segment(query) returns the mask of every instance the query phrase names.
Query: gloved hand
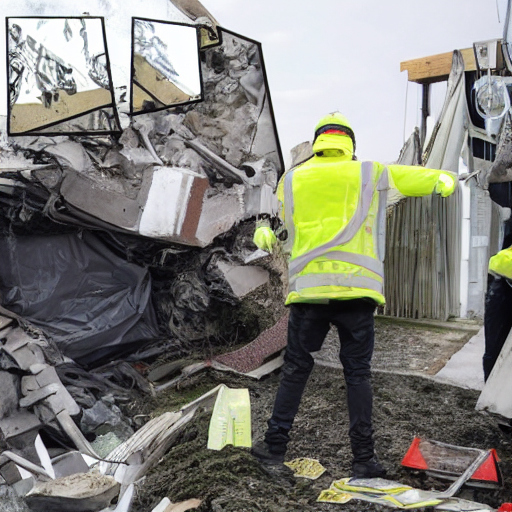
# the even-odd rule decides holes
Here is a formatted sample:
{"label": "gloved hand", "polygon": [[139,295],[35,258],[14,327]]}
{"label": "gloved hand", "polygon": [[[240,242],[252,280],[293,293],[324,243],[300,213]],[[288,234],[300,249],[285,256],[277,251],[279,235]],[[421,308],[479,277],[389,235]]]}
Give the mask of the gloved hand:
{"label": "gloved hand", "polygon": [[512,278],[512,246],[498,252],[498,253],[490,258],[489,263],[489,272],[495,276],[502,277],[511,280]]}
{"label": "gloved hand", "polygon": [[455,177],[454,177],[447,173],[443,173],[439,175],[437,184],[435,190],[435,192],[441,195],[441,197],[446,197],[450,195],[454,192],[457,183]]}
{"label": "gloved hand", "polygon": [[270,253],[273,251],[273,247],[277,241],[276,236],[270,227],[266,226],[261,226],[256,229],[253,237],[253,241],[258,248]]}

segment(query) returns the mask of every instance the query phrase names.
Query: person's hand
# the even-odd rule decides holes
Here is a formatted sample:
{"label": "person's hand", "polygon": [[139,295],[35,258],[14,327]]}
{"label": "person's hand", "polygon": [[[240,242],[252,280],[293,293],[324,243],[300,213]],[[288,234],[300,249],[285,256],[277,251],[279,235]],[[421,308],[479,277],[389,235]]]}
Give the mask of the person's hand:
{"label": "person's hand", "polygon": [[456,179],[448,173],[443,173],[439,175],[437,184],[435,190],[435,192],[441,195],[441,197],[446,197],[452,194],[456,187]]}
{"label": "person's hand", "polygon": [[253,237],[253,241],[258,248],[270,253],[272,254],[273,248],[277,241],[276,236],[270,227],[266,226],[261,226],[256,229]]}

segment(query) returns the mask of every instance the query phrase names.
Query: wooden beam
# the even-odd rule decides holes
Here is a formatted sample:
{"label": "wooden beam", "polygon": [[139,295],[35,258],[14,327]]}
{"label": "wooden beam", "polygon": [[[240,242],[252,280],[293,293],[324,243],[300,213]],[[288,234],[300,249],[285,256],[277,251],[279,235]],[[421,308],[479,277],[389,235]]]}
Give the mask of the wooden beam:
{"label": "wooden beam", "polygon": [[[428,84],[447,80],[451,69],[452,63],[453,52],[449,52],[406,61],[400,63],[400,71],[408,71],[408,81],[424,84]],[[475,71],[477,68],[473,48],[461,49],[466,71]]]}

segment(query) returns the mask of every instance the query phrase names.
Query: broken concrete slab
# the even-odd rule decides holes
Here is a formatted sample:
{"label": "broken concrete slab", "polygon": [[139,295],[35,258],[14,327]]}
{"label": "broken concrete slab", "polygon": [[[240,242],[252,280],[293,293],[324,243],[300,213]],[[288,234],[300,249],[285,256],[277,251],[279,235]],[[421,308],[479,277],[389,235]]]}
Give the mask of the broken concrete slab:
{"label": "broken concrete slab", "polygon": [[269,272],[261,267],[255,266],[247,266],[237,265],[223,261],[218,261],[217,266],[230,286],[234,293],[238,298],[242,298],[254,290],[265,284],[269,281]]}
{"label": "broken concrete slab", "polygon": [[38,364],[45,364],[45,359],[44,354],[41,348],[37,345],[33,343],[29,343],[13,350],[12,350],[8,344],[4,345],[3,349],[11,356],[21,370],[29,371],[31,366]]}
{"label": "broken concrete slab", "polygon": [[65,141],[53,145],[49,145],[44,148],[44,152],[52,156],[63,170],[69,169],[76,172],[85,173],[90,170],[92,166],[92,162],[85,149],[80,143],[71,141]]}
{"label": "broken concrete slab", "polygon": [[0,329],[4,329],[5,328],[13,323],[13,320],[10,318],[0,315]]}
{"label": "broken concrete slab", "polygon": [[9,460],[0,466],[0,475],[5,481],[7,485],[12,485],[22,479],[21,473],[15,463]]}
{"label": "broken concrete slab", "polygon": [[[80,174],[69,170],[64,176],[61,186],[60,191],[65,201],[77,208],[114,226],[130,231],[137,231],[142,208],[144,204],[141,200],[130,198],[119,191],[109,189],[104,182],[100,182],[87,175]],[[142,185],[141,190],[142,197],[146,195],[146,187]],[[150,173],[146,180],[151,178]]]}
{"label": "broken concrete slab", "polygon": [[26,495],[25,500],[29,508],[36,512],[47,512],[51,510],[55,512],[91,512],[100,510],[108,506],[119,493],[120,484],[111,477],[92,472],[79,474],[62,477],[46,483],[38,484]]}
{"label": "broken concrete slab", "polygon": [[54,367],[47,365],[41,365],[35,375],[26,376],[22,378],[22,392],[26,397],[29,393],[52,384],[58,387],[57,391],[51,394],[46,398],[46,402],[56,415],[65,409],[69,415],[74,416],[78,415],[82,411],[78,405],[61,382]]}
{"label": "broken concrete slab", "polygon": [[[34,477],[30,476],[23,479],[13,484],[12,487],[16,495],[21,498],[25,496],[34,486],[36,481]],[[21,499],[20,502],[21,504]]]}
{"label": "broken concrete slab", "polygon": [[151,183],[146,203],[142,207],[142,214],[140,220],[140,231],[142,235],[179,242],[189,245],[198,245],[197,238],[197,228],[203,209],[204,196],[208,186],[208,181],[206,177],[186,169],[159,167],[153,173]]}
{"label": "broken concrete slab", "polygon": [[36,415],[29,411],[24,409],[18,409],[18,410],[11,412],[8,416],[1,419],[0,422],[0,430],[5,440],[9,443],[14,443],[16,438],[20,438],[27,433],[34,433],[34,439],[38,430],[43,426]]}
{"label": "broken concrete slab", "polygon": [[205,194],[205,198],[202,207],[202,213],[197,227],[196,236],[201,247],[204,247],[211,243],[215,237],[230,230],[243,217],[244,211],[244,189],[239,185],[235,185],[229,189],[224,191],[208,189]]}
{"label": "broken concrete slab", "polygon": [[11,353],[23,347],[29,343],[37,343],[38,341],[34,338],[30,336],[22,329],[18,327],[10,329],[6,334],[6,341],[4,347],[7,351]]}
{"label": "broken concrete slab", "polygon": [[52,395],[55,395],[60,389],[59,384],[53,383],[44,386],[32,391],[28,391],[25,395],[19,402],[20,407],[25,408],[31,407],[39,402],[48,398]]}
{"label": "broken concrete slab", "polygon": [[9,372],[4,371],[0,371],[0,388],[2,391],[2,400],[0,400],[0,420],[7,417],[18,409],[19,393],[20,380],[18,376]]}

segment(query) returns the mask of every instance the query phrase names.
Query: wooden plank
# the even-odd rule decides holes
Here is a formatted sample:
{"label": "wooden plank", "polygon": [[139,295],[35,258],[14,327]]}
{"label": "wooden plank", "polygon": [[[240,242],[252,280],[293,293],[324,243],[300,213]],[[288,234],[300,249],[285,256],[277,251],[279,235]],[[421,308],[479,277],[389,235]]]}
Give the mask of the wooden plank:
{"label": "wooden plank", "polygon": [[[430,56],[401,62],[400,71],[408,71],[408,81],[424,84],[428,84],[447,80],[451,69],[452,64],[453,52],[449,52]],[[465,71],[475,71],[477,68],[473,48],[461,49],[465,65]]]}

